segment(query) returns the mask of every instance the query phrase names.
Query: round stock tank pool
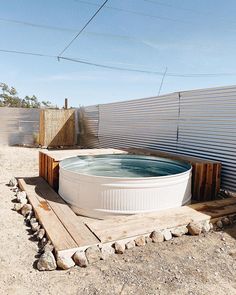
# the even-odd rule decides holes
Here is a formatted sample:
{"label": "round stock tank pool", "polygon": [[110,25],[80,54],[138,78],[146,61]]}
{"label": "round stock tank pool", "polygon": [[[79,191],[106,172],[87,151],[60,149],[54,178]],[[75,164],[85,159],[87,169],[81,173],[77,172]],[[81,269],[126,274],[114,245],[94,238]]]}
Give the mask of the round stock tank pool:
{"label": "round stock tank pool", "polygon": [[59,179],[59,195],[71,206],[75,213],[91,217],[102,218],[107,215],[122,214],[133,214],[157,211],[181,206],[190,202],[191,198],[191,165],[185,162],[156,157],[137,155],[120,155],[79,156],[66,159],[60,162]]}

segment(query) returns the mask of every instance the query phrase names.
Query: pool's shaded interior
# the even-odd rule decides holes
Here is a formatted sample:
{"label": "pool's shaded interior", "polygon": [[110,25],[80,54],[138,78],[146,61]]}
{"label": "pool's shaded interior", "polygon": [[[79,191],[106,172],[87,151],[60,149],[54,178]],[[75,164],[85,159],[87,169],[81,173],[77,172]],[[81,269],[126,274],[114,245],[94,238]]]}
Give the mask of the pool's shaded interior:
{"label": "pool's shaded interior", "polygon": [[154,157],[138,155],[100,155],[96,156],[82,156],[70,158],[63,160],[59,166],[69,171],[89,175],[109,177],[127,178],[150,177],[165,176],[177,174],[182,173],[187,171],[191,168],[190,164],[184,162],[158,157]]}

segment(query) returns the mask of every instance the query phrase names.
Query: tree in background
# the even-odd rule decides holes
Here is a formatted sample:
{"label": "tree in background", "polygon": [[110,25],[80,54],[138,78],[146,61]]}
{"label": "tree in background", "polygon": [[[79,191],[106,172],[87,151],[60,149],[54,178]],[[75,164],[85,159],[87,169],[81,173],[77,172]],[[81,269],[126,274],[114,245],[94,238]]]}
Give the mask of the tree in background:
{"label": "tree in background", "polygon": [[18,93],[14,87],[10,87],[5,83],[0,83],[0,88],[2,92],[1,94],[0,92],[0,107],[13,107],[32,108],[38,108],[42,107],[47,108],[55,108],[49,101],[45,101],[39,102],[36,96],[35,95],[31,96],[26,96],[22,99],[18,97]]}

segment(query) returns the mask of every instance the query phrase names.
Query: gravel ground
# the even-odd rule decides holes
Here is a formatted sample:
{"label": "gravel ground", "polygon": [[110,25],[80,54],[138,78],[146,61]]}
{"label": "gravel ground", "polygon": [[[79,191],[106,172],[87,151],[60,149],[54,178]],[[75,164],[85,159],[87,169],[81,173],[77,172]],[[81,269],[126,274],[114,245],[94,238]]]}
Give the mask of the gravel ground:
{"label": "gravel ground", "polygon": [[236,293],[236,226],[227,228],[224,232],[213,232],[196,237],[190,236],[185,236],[166,242],[158,244],[149,244],[144,247],[137,247],[127,251],[122,255],[114,255],[109,260],[96,263],[84,269],[74,268],[68,271],[38,272],[35,268],[35,262],[37,258],[37,244],[32,240],[28,229],[24,224],[23,217],[19,214],[12,210],[14,195],[6,184],[12,176],[33,176],[38,174],[38,150],[23,148],[1,146],[0,151],[0,197],[1,201],[0,212],[0,226],[1,230],[0,245],[0,294],[38,295],[83,294],[188,294],[196,295],[201,294],[228,295]]}

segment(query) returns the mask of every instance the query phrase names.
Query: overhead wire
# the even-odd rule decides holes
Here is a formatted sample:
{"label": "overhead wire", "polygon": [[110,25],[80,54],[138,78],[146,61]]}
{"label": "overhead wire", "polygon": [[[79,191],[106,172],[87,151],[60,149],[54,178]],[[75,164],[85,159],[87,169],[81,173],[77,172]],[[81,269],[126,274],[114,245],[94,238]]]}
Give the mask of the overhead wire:
{"label": "overhead wire", "polygon": [[96,16],[99,13],[109,0],[105,0],[103,3],[90,18],[85,24],[82,28],[76,35],[63,50],[59,53],[58,57],[58,61],[62,55],[71,45],[79,36],[85,29],[89,24]]}
{"label": "overhead wire", "polygon": [[[146,17],[159,19],[162,20],[173,22],[186,23],[190,23],[194,24],[193,22],[184,20],[178,19],[162,16],[155,15],[146,13],[140,12],[134,10],[126,9],[121,8],[108,5],[106,5],[105,9],[113,10],[123,12],[132,14]],[[75,2],[77,2],[89,5],[95,6],[99,6],[99,4],[87,1],[81,0],[75,0]]]}
{"label": "overhead wire", "polygon": [[[153,4],[170,8],[174,8],[175,9],[189,12],[194,13],[200,15],[202,15],[207,16],[212,15],[212,11],[200,10],[198,10],[181,6],[171,4],[158,1],[150,0],[144,0],[142,1],[148,2]],[[231,19],[225,18],[221,16],[219,16],[218,15],[217,20],[224,21],[224,22],[236,24],[236,22]]]}
{"label": "overhead wire", "polygon": [[[92,62],[92,61],[80,59],[79,58],[67,57],[64,56],[59,58],[63,60],[74,62],[86,65],[102,68],[113,70],[123,71],[130,72],[136,72],[141,73],[158,75],[163,76],[165,73],[165,76],[174,77],[190,78],[205,77],[212,77],[231,76],[236,76],[236,73],[230,72],[232,73],[196,73],[198,74],[190,73],[184,74],[172,72],[158,71],[140,69],[132,68],[127,68],[110,65]],[[57,59],[59,57],[56,55],[52,55],[39,53],[31,52],[20,51],[14,50],[0,49],[0,52],[7,53],[26,55],[41,57],[44,57]]]}

